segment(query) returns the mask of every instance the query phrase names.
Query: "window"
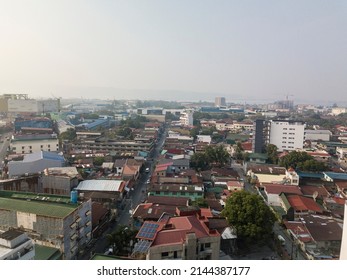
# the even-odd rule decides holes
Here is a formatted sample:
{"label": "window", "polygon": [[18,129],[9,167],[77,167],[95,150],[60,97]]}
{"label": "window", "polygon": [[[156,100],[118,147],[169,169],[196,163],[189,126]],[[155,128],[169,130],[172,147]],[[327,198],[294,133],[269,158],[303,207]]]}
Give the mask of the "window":
{"label": "window", "polygon": [[205,243],[205,248],[210,248],[211,247],[211,243]]}
{"label": "window", "polygon": [[43,145],[41,145],[40,148],[43,148]]}
{"label": "window", "polygon": [[185,194],[185,192],[180,192],[180,194],[184,196]]}
{"label": "window", "polygon": [[169,255],[169,253],[167,252],[162,252],[161,255],[163,257],[168,257]]}
{"label": "window", "polygon": [[25,146],[22,146],[22,150],[26,149],[25,148]]}
{"label": "window", "polygon": [[48,144],[48,148],[50,148],[50,144]]}
{"label": "window", "polygon": [[154,193],[159,194],[160,194],[160,191],[157,191]]}

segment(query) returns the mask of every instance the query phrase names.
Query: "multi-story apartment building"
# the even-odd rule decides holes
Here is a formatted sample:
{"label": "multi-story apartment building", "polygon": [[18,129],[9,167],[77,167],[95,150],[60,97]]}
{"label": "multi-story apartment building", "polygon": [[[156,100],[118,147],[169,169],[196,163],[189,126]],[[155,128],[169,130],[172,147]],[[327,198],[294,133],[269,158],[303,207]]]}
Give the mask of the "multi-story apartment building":
{"label": "multi-story apartment building", "polygon": [[290,151],[303,148],[305,137],[305,123],[300,121],[280,120],[273,120],[269,122],[270,126],[270,134],[269,143],[277,146],[279,152],[285,150]]}
{"label": "multi-story apartment building", "polygon": [[87,141],[82,140],[78,142],[72,144],[71,150],[77,150],[82,151],[86,150],[94,152],[105,152],[114,154],[119,155],[123,155],[142,152],[150,153],[153,149],[154,143],[153,139],[148,138],[144,139],[145,138],[138,139],[134,138],[136,139],[132,141],[126,141],[99,139]]}
{"label": "multi-story apartment building", "polygon": [[64,259],[72,259],[76,258],[79,252],[91,239],[92,222],[91,217],[91,199],[82,203],[76,202],[68,197],[47,195],[48,194],[40,195],[32,193],[24,193],[0,191],[0,230],[7,230],[10,228],[22,228],[36,244],[57,248],[62,252]]}
{"label": "multi-story apartment building", "polygon": [[187,110],[182,113],[181,112],[180,118],[180,122],[182,126],[193,126],[193,111],[192,111]]}
{"label": "multi-story apartment building", "polygon": [[18,154],[29,154],[38,152],[42,151],[55,152],[59,151],[59,140],[56,134],[43,134],[23,135],[17,134],[12,137],[10,145],[10,149],[13,153]]}
{"label": "multi-story apartment building", "polygon": [[298,149],[302,149],[304,145],[305,137],[305,123],[300,121],[284,120],[275,120],[267,121],[257,119],[254,124],[254,132],[252,144],[253,152],[261,153],[265,151],[265,145],[270,144],[276,145],[279,151],[292,151]]}

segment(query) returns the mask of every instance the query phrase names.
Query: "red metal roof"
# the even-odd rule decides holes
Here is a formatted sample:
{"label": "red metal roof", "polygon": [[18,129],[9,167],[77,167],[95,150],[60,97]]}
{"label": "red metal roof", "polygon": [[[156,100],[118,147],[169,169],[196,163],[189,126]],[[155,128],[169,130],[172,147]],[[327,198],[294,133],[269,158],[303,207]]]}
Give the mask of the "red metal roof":
{"label": "red metal roof", "polygon": [[302,193],[298,186],[289,185],[277,184],[263,183],[262,185],[265,189],[266,193],[271,194],[278,194],[285,193],[302,195]]}
{"label": "red metal roof", "polygon": [[173,217],[168,220],[167,225],[167,230],[165,227],[159,232],[157,234],[152,245],[153,246],[160,246],[172,244],[182,243],[185,241],[187,233],[195,233],[196,237],[200,238],[212,236],[219,236],[219,233],[216,231],[210,231],[206,225],[204,221],[195,216],[187,216],[183,217]]}
{"label": "red metal roof", "polygon": [[322,213],[323,211],[322,209],[313,199],[306,197],[298,195],[288,195],[287,198],[288,201],[295,211],[312,211],[318,213]]}

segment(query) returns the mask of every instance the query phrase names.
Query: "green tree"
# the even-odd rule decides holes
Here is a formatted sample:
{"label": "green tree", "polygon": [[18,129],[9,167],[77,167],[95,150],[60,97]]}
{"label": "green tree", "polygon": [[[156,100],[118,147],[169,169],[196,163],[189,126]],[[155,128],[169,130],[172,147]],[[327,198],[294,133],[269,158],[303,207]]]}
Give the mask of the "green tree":
{"label": "green tree", "polygon": [[277,146],[272,144],[268,144],[266,147],[266,151],[268,158],[269,163],[276,164],[277,164],[278,160],[278,150]]}
{"label": "green tree", "polygon": [[94,165],[97,166],[101,166],[105,161],[104,157],[95,157],[93,160]]}
{"label": "green tree", "polygon": [[76,133],[75,129],[71,128],[70,128],[66,131],[61,133],[59,137],[62,140],[67,140],[71,141],[75,139],[76,137]]}
{"label": "green tree", "polygon": [[324,171],[328,169],[326,164],[322,162],[319,162],[313,159],[311,159],[303,162],[299,162],[297,165],[297,168],[303,171],[307,171],[318,172]]}
{"label": "green tree", "polygon": [[244,191],[237,192],[227,199],[225,207],[222,213],[224,217],[226,217],[229,223],[236,228],[238,240],[246,244],[254,244],[258,243],[265,244],[272,236],[272,229],[275,221],[275,217],[273,213],[270,209],[264,202],[260,196]]}
{"label": "green tree", "polygon": [[230,160],[230,156],[226,149],[221,145],[215,147],[211,146],[207,146],[204,152],[202,153],[195,153],[191,158],[191,167],[199,171],[208,169],[212,166],[216,166],[221,167],[225,166],[229,161]]}
{"label": "green tree", "polygon": [[114,256],[115,255],[127,255],[129,251],[128,250],[129,247],[135,242],[135,238],[137,233],[137,230],[130,229],[126,226],[122,225],[118,226],[116,230],[110,234],[106,235],[109,244],[112,248]]}
{"label": "green tree", "polygon": [[222,145],[219,145],[214,147],[212,146],[207,146],[205,150],[205,154],[209,163],[214,166],[222,167],[226,165],[229,161],[230,160],[230,156],[228,152]]}
{"label": "green tree", "polygon": [[244,150],[242,146],[241,142],[238,142],[237,141],[235,150],[234,155],[235,159],[240,160],[242,160],[244,158],[243,154]]}
{"label": "green tree", "polygon": [[290,167],[294,168],[295,170],[297,167],[298,163],[302,163],[306,161],[307,160],[311,160],[314,158],[307,153],[305,152],[293,151],[281,158],[280,162],[280,166],[282,166],[288,169]]}
{"label": "green tree", "polygon": [[325,163],[320,162],[316,161],[312,156],[305,152],[301,152],[293,151],[287,155],[281,158],[280,163],[280,165],[287,168],[291,167],[295,169],[298,169],[303,171],[307,171],[318,172],[327,170],[328,168]]}
{"label": "green tree", "polygon": [[205,154],[206,153],[195,153],[191,158],[190,163],[191,167],[198,171],[207,170],[210,166],[207,158]]}

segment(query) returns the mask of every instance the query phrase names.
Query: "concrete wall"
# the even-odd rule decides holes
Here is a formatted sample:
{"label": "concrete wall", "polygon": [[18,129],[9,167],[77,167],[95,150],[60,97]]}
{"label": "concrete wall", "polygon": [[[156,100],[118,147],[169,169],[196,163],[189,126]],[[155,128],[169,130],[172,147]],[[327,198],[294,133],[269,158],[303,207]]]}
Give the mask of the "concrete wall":
{"label": "concrete wall", "polygon": [[12,140],[10,144],[10,149],[17,154],[25,154],[34,153],[42,151],[49,151],[54,152],[59,151],[59,141],[56,137],[51,139],[27,140],[19,140],[21,141]]}

